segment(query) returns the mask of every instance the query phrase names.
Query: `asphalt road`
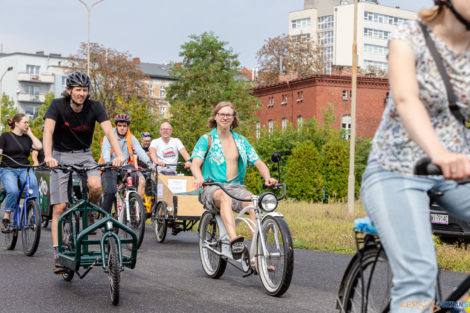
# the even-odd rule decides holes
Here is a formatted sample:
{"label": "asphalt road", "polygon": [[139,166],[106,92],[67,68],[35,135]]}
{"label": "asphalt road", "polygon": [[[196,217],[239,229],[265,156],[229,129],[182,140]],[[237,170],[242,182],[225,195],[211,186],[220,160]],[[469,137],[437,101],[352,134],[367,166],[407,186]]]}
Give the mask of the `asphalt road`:
{"label": "asphalt road", "polygon": [[[181,233],[176,236],[168,234],[165,242],[160,244],[155,241],[151,228],[147,227],[144,241],[138,255],[137,267],[132,270],[126,268],[121,274],[120,306],[115,307],[110,303],[108,278],[100,268],[95,268],[82,280],[75,276],[71,282],[64,281],[61,275],[52,274],[52,255],[50,229],[43,230],[39,248],[34,257],[26,257],[22,251],[20,236],[16,250],[10,251],[0,248],[0,269],[1,297],[0,312],[192,312],[316,312],[320,313],[335,312],[335,302],[337,290],[344,270],[350,258],[349,256],[295,249],[294,275],[290,288],[282,298],[274,298],[266,295],[258,276],[243,277],[241,272],[229,265],[224,275],[218,280],[208,279],[201,268],[196,233]],[[442,276],[444,293],[449,293],[451,284],[463,279],[464,275],[445,271]]]}

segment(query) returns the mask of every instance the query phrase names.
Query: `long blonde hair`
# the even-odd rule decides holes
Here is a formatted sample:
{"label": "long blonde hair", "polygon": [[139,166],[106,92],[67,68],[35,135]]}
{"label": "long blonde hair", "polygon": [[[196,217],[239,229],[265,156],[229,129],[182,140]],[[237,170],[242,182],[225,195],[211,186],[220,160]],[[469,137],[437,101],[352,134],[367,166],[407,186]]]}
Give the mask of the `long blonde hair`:
{"label": "long blonde hair", "polygon": [[418,14],[418,16],[422,21],[426,22],[430,22],[437,18],[443,11],[443,6],[441,5],[436,5],[430,9],[425,9],[421,10]]}

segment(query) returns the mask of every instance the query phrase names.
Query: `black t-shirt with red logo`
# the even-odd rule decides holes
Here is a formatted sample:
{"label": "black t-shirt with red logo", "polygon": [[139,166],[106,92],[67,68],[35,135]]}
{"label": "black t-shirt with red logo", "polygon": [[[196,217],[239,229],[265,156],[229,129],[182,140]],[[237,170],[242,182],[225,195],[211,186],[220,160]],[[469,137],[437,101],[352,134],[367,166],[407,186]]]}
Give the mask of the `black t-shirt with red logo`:
{"label": "black t-shirt with red logo", "polygon": [[109,119],[101,103],[93,100],[86,100],[83,109],[78,113],[73,111],[70,104],[70,100],[63,98],[53,99],[43,119],[50,118],[56,122],[55,129],[53,135],[53,149],[58,151],[65,152],[76,150],[86,149],[90,147],[92,141],[95,124],[96,122],[101,123]]}

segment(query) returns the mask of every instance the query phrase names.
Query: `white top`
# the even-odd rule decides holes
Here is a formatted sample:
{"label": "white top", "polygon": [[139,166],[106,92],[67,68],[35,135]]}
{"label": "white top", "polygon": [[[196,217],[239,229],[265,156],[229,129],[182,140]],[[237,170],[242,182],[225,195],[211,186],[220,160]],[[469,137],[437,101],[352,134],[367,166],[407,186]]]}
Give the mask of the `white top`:
{"label": "white top", "polygon": [[[150,143],[150,148],[155,148],[156,150],[157,159],[164,162],[166,164],[175,164],[178,162],[179,152],[184,146],[181,141],[177,138],[170,137],[169,143],[165,143],[162,138],[155,139]],[[166,170],[176,171],[176,166],[166,167]],[[160,172],[165,169],[159,166],[158,171]]]}

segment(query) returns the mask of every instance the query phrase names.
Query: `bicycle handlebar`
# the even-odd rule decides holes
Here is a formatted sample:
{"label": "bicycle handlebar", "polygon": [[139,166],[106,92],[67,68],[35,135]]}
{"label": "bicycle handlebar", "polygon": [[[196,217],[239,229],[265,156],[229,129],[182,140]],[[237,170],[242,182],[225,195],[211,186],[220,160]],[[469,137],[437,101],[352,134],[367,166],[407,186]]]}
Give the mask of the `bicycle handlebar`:
{"label": "bicycle handlebar", "polygon": [[80,173],[80,172],[83,173],[92,170],[99,169],[103,170],[117,168],[112,165],[112,163],[106,163],[100,164],[102,163],[96,163],[95,165],[86,167],[81,164],[67,164],[59,163],[58,166],[50,169],[55,170],[60,170],[64,172],[72,171]]}
{"label": "bicycle handlebar", "polygon": [[[223,185],[217,182],[211,181],[213,180],[207,180],[209,181],[203,183],[203,187],[208,186],[214,185],[219,187],[228,195],[234,199],[240,201],[245,202],[249,202],[252,200],[250,199],[239,198],[231,194],[223,187]],[[278,197],[277,198],[276,196],[277,200],[281,200],[285,197],[286,193],[286,185],[282,183],[283,184],[277,184],[273,186],[265,186],[272,189],[278,189],[283,188],[283,192],[282,196]]]}
{"label": "bicycle handlebar", "polygon": [[30,168],[35,168],[44,167],[45,163],[46,162],[43,162],[38,165],[22,164],[18,162],[11,157],[5,154],[0,154],[0,156],[5,157],[6,157],[16,164],[21,167]]}
{"label": "bicycle handlebar", "polygon": [[425,158],[420,159],[416,164],[414,168],[414,174],[417,175],[424,175],[422,176],[431,175],[442,175],[442,171],[441,171],[440,167],[435,164],[434,165],[429,157],[425,157]]}

